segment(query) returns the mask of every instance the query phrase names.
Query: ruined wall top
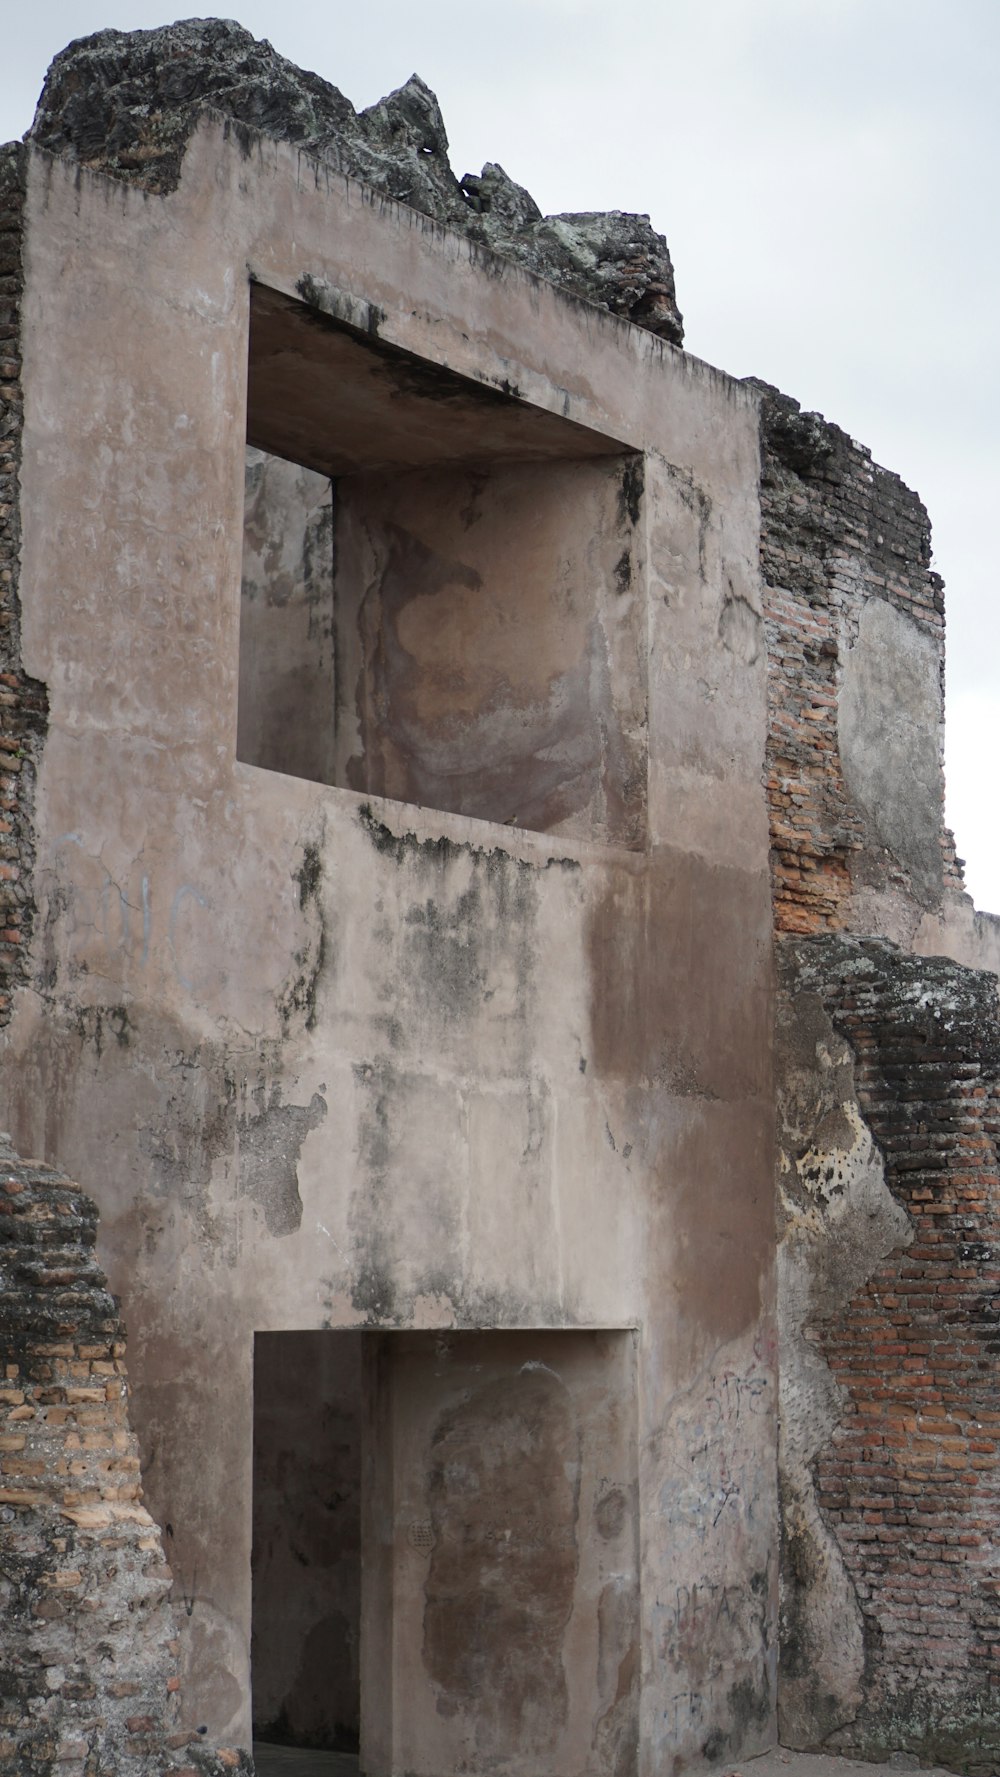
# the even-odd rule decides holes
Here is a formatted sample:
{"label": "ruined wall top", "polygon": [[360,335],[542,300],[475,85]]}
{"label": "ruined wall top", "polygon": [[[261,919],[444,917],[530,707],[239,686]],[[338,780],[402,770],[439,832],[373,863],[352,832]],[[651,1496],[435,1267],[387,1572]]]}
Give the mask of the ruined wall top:
{"label": "ruined wall top", "polygon": [[458,180],[449,163],[447,136],[436,96],[416,74],[389,96],[360,113],[333,84],[298,68],[233,21],[194,19],[151,30],[129,32],[107,29],[71,44],[55,58],[46,79],[28,139],[109,175],[163,194],[177,186],[185,146],[199,114],[207,105],[256,133],[298,144],[306,151],[386,195],[461,232],[571,294],[589,300],[679,346],[684,338],[669,250],[646,216],[615,211],[544,216],[529,194],[493,162]]}

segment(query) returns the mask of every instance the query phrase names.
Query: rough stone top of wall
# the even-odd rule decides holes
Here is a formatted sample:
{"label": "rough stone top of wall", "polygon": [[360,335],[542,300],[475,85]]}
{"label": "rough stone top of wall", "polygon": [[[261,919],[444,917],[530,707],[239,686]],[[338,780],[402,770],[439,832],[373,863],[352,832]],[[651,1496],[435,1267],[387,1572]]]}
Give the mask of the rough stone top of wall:
{"label": "rough stone top of wall", "polygon": [[170,192],[178,182],[184,149],[200,112],[209,106],[249,131],[298,144],[306,151],[379,192],[470,236],[482,245],[577,297],[589,300],[677,345],[683,341],[683,323],[676,303],[673,268],[665,239],[651,227],[648,216],[615,211],[544,216],[529,194],[493,162],[459,180],[450,166],[447,137],[437,98],[417,74],[383,100],[360,113],[336,87],[312,72],[302,71],[232,20],[194,19],[151,30],[128,32],[108,29],[69,44],[52,62],[28,138],[45,149],[78,159],[83,165],[158,193]]}

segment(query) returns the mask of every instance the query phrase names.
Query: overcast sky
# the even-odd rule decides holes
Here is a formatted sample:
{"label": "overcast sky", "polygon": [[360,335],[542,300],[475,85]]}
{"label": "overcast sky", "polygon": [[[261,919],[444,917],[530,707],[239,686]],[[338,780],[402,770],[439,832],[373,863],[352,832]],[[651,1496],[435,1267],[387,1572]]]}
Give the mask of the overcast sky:
{"label": "overcast sky", "polygon": [[[362,108],[418,71],[439,94],[458,175],[496,159],[549,211],[614,208],[648,212],[671,246],[689,349],[735,375],[760,375],[841,425],[921,493],[933,520],[936,564],[948,583],[948,809],[978,905],[1000,911],[1000,832],[995,814],[996,736],[1000,729],[1000,601],[996,598],[994,556],[1000,464],[997,184],[1000,171],[1000,3],[996,0],[671,0],[478,0],[366,0],[360,4],[241,0],[238,20],[298,64],[323,74]],[[72,39],[109,25],[130,28],[170,22],[169,0],[0,0],[5,10],[0,80],[0,141],[24,134],[50,57]]]}

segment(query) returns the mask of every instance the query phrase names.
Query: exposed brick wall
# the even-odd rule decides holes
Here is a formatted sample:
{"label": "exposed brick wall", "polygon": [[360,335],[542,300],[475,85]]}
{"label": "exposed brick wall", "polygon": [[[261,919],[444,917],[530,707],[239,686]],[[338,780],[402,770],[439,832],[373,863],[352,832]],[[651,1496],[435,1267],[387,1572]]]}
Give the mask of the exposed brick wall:
{"label": "exposed brick wall", "polygon": [[20,1160],[0,1136],[0,1600],[6,1630],[0,1642],[0,1770],[8,1777],[92,1777],[111,1771],[122,1777],[184,1771],[191,1777],[253,1767],[237,1750],[212,1750],[177,1728],[174,1623],[167,1596],[171,1581],[157,1527],[142,1504],[137,1443],[128,1421],[124,1335],[115,1302],[95,1258],[96,1209],[78,1188],[49,1167]]}
{"label": "exposed brick wall", "polygon": [[31,876],[34,855],[32,813],[37,756],[46,729],[47,701],[44,686],[26,675],[21,666],[18,579],[20,540],[18,482],[23,414],[21,382],[20,315],[23,276],[22,237],[26,151],[18,144],[0,148],[0,1026],[10,1018],[12,988],[23,978],[33,910]]}
{"label": "exposed brick wall", "polygon": [[810,1332],[842,1390],[842,1418],[814,1467],[817,1496],[853,1582],[865,1627],[864,1701],[856,1719],[831,1742],[872,1758],[899,1746],[967,1770],[993,1772],[1000,1756],[1000,1472],[996,1458],[1000,1430],[1000,1038],[994,977],[939,959],[913,958],[882,942],[823,938],[782,944],[784,976],[795,992],[817,995],[853,1051],[857,1101],[884,1157],[886,1184],[912,1220],[913,1243],[892,1253],[845,1306]]}
{"label": "exposed brick wall", "polygon": [[[760,384],[762,400],[761,560],[769,663],[769,712],[767,764],[775,918],[778,931],[806,934],[845,927],[853,874],[867,841],[864,820],[845,789],[838,747],[838,698],[843,650],[854,641],[863,604],[875,595],[891,603],[931,636],[943,659],[944,613],[942,581],[930,568],[930,530],[924,506],[898,478],[873,464],[869,452],[817,415],[801,412],[797,403]],[[946,883],[963,887],[951,837],[941,827]],[[905,872],[871,853],[864,863],[905,887]]]}

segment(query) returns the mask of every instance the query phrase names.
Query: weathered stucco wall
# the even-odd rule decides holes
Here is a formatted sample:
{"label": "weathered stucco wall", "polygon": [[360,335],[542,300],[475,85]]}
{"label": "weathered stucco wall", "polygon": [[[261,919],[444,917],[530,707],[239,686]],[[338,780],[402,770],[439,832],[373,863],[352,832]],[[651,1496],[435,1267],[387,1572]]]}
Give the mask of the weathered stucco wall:
{"label": "weathered stucco wall", "polygon": [[634,1333],[383,1334],[369,1355],[372,1407],[366,1469],[375,1479],[365,1503],[368,1515],[406,1528],[406,1536],[371,1538],[382,1556],[381,1586],[369,1593],[368,1679],[381,1698],[362,1738],[362,1765],[430,1773],[496,1763],[513,1772],[636,1769],[638,1753],[640,1663],[636,1352]]}
{"label": "weathered stucco wall", "polygon": [[[41,915],[4,1057],[4,1093],[17,1139],[94,1182],[106,1266],[131,1324],[135,1406],[151,1510],[173,1528],[185,1718],[221,1742],[248,1741],[253,1333],[332,1328],[380,1329],[635,1329],[640,1772],[762,1747],[773,1735],[775,1546],[770,921],[762,767],[766,715],[758,564],[758,437],[756,394],[395,206],[287,146],[241,138],[207,118],[192,137],[177,190],[154,197],[35,150],[29,155],[22,565],[25,664],[50,693],[50,727],[38,777],[35,881]],[[633,573],[624,586],[610,552],[595,561],[625,632],[649,646],[645,710],[636,710],[636,658],[590,626],[591,669],[649,738],[644,841],[595,825],[561,836],[394,803],[241,764],[236,757],[250,267],[273,290],[341,292],[379,317],[380,339],[646,460]],[[396,1688],[394,1769],[421,1734],[417,1683]],[[570,1695],[613,1682],[584,1641],[561,1656]],[[590,1760],[610,1772],[620,1740],[593,1723]],[[44,522],[56,486],[66,523]]]}
{"label": "weathered stucco wall", "polygon": [[326,783],[334,782],[335,725],[329,718],[334,699],[334,588],[333,491],[330,479],[285,459],[247,447],[240,618],[237,757],[246,763]]}
{"label": "weathered stucco wall", "polygon": [[647,764],[646,612],[641,459],[627,455],[589,461],[529,462],[345,477],[337,483],[337,755],[334,781],[366,792],[568,837],[641,847],[645,839]]}
{"label": "weathered stucco wall", "polygon": [[[3,1103],[19,1143],[94,1185],[105,1265],[132,1324],[135,1415],[150,1508],[170,1537],[182,1720],[171,1756],[250,1739],[253,1647],[258,1722],[308,1738],[360,1737],[373,1773],[462,1769],[639,1777],[751,1753],[773,1737],[777,1658],[776,1360],[781,1338],[781,1727],[789,1742],[878,1755],[899,1747],[987,1772],[998,1757],[994,1510],[998,922],[973,910],[942,814],[943,605],[921,502],[844,433],[763,386],[740,386],[662,343],[681,338],[668,253],[643,217],[544,217],[497,166],[458,185],[434,96],[416,79],[365,114],[230,24],[194,21],[156,34],[103,34],[59,59],[30,146],[0,159],[0,636]],[[50,1680],[38,1657],[24,1770],[48,1768],[41,1722],[70,1719],[93,1674]],[[13,1432],[2,1456],[17,1561],[45,1466]],[[771,1187],[776,1051],[780,1124],[777,1324]],[[76,1434],[65,1381],[66,1400],[6,1404]],[[31,1555],[21,1603],[56,1623]],[[322,1495],[333,1421],[344,1517]],[[292,1388],[260,1356],[287,1341],[299,1355]],[[130,1736],[163,1746],[162,1696]],[[341,1650],[336,1704],[316,1674]],[[112,1362],[76,1341],[65,1365]],[[81,1476],[104,1459],[82,1432]],[[165,1579],[150,1537],[149,1596]]]}

